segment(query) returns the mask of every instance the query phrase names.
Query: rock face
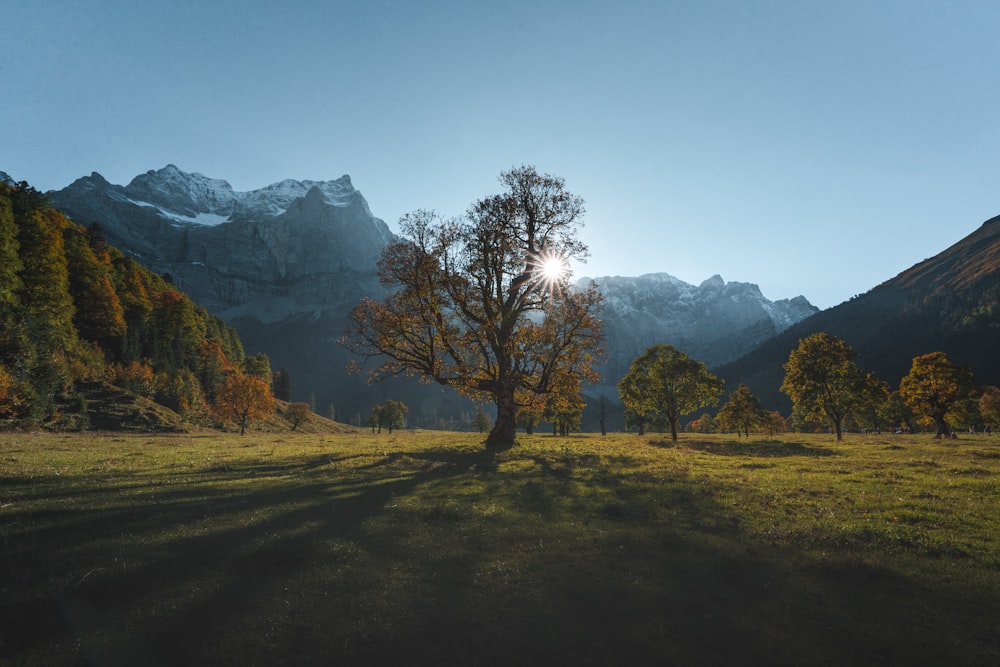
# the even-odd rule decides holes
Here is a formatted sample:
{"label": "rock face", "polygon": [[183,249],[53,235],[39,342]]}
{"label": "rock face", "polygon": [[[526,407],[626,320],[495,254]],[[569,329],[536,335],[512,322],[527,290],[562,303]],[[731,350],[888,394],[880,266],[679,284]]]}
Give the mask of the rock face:
{"label": "rock face", "polygon": [[[409,421],[418,426],[436,426],[473,412],[469,403],[440,388],[403,380],[368,386],[363,377],[345,375],[349,355],[336,341],[343,333],[349,312],[363,295],[381,299],[385,292],[376,275],[377,261],[393,235],[383,221],[373,216],[366,202],[347,176],[331,181],[284,181],[250,192],[235,192],[227,182],[169,166],[137,176],[127,186],[113,185],[96,173],[50,195],[53,203],[81,225],[99,224],[108,240],[158,273],[168,274],[181,290],[238,329],[248,353],[267,352],[275,369],[284,368],[290,373],[293,400],[314,399],[317,411],[326,415],[332,403],[340,421],[365,421],[373,405],[394,397],[410,406]],[[607,299],[603,316],[609,357],[602,369],[603,383],[588,391],[617,399],[616,385],[635,357],[651,344],[670,343],[711,367],[737,358],[817,310],[802,297],[785,301],[769,302],[755,285],[723,281],[718,275],[695,287],[664,273],[631,278],[607,277],[595,280]]]}
{"label": "rock face", "polygon": [[252,192],[235,192],[226,181],[189,173],[170,166],[135,177],[127,186],[114,185],[95,173],[49,195],[54,205],[83,226],[98,222],[108,240],[159,274],[168,274],[180,289],[237,328],[248,352],[267,351],[274,369],[285,368],[290,372],[294,400],[315,399],[317,410],[325,414],[331,402],[345,420],[366,413],[388,388],[370,388],[360,377],[344,377],[349,355],[335,342],[343,332],[348,312],[365,295],[380,297],[384,292],[374,271],[381,252],[393,236],[383,221],[373,216],[363,196],[352,186],[349,176],[325,182],[287,180]]}
{"label": "rock face", "polygon": [[604,318],[608,358],[602,370],[603,381],[600,390],[613,396],[617,383],[627,371],[632,361],[648,347],[660,343],[668,343],[712,368],[741,357],[765,341],[819,311],[802,296],[787,300],[771,301],[764,297],[757,285],[738,282],[726,282],[717,274],[696,286],[664,273],[656,273],[633,277],[604,277],[593,280],[605,296]]}
{"label": "rock face", "polygon": [[247,193],[235,193],[226,181],[185,173],[172,165],[137,177],[127,186],[112,185],[96,173],[52,194],[53,203],[82,225],[98,222],[109,240],[160,273],[167,273],[194,299],[227,319],[249,314],[264,322],[276,321],[294,313],[326,308],[351,294],[379,292],[372,270],[392,235],[385,223],[372,215],[364,198],[352,185],[348,176],[328,182],[286,181]]}

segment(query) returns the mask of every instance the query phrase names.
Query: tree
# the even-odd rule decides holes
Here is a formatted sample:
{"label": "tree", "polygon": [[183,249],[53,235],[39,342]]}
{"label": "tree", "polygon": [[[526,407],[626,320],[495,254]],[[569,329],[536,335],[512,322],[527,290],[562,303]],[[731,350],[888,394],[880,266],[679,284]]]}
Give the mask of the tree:
{"label": "tree", "polygon": [[795,411],[800,418],[806,420],[828,420],[835,432],[837,441],[842,441],[842,427],[845,417],[866,405],[883,400],[887,391],[883,383],[857,366],[855,362],[856,352],[844,341],[834,336],[821,332],[800,340],[798,348],[790,353],[788,361],[784,366],[786,373],[781,390],[790,396]]}
{"label": "tree", "polygon": [[238,372],[231,372],[226,377],[215,398],[214,410],[225,421],[239,425],[241,435],[245,434],[246,427],[249,422],[265,418],[274,412],[275,402],[269,385],[263,378]]}
{"label": "tree", "polygon": [[967,399],[974,392],[974,380],[971,370],[953,365],[944,352],[933,352],[913,358],[910,373],[901,380],[899,393],[904,403],[914,411],[933,420],[937,429],[936,438],[948,437],[952,431],[947,420],[948,412],[960,401]]}
{"label": "tree", "polygon": [[542,419],[551,422],[553,426],[553,434],[568,435],[573,430],[581,428],[583,410],[585,406],[585,401],[581,394],[581,385],[578,377],[560,374],[559,378],[554,382],[552,391],[547,395],[542,414]]}
{"label": "tree", "polygon": [[777,411],[773,411],[767,414],[767,424],[768,434],[773,436],[777,434],[786,432],[789,428],[788,421]]}
{"label": "tree", "polygon": [[598,413],[601,435],[606,437],[607,433],[606,423],[609,410],[611,406],[611,400],[602,392],[599,396],[597,405],[598,409]]}
{"label": "tree", "polygon": [[73,322],[80,336],[86,340],[95,342],[114,358],[120,358],[121,346],[126,330],[124,311],[118,295],[112,282],[110,259],[106,249],[98,254],[93,251],[89,234],[81,228],[71,226],[63,234],[69,281],[69,288],[75,308]]}
{"label": "tree", "polygon": [[885,400],[881,405],[879,409],[879,415],[891,428],[910,429],[915,425],[916,420],[914,416],[914,411],[905,404],[898,390],[889,393]]}
{"label": "tree", "polygon": [[542,410],[534,405],[527,405],[518,409],[517,414],[517,425],[524,429],[524,432],[530,435],[535,432],[535,428],[542,420]]}
{"label": "tree", "polygon": [[408,411],[408,407],[401,401],[389,400],[384,404],[377,407],[377,419],[380,433],[383,427],[387,429],[390,434],[393,430],[405,427],[405,416]]}
{"label": "tree", "polygon": [[711,433],[716,427],[715,419],[708,413],[704,413],[695,420],[688,424],[688,430],[695,432],[704,434]]}
{"label": "tree", "polygon": [[[272,382],[272,388],[276,399],[287,401],[291,401],[291,382],[289,373],[286,368],[282,368],[273,373]],[[333,419],[331,414],[331,419]]]}
{"label": "tree", "polygon": [[404,216],[399,223],[403,237],[385,248],[379,267],[380,278],[392,293],[381,302],[365,298],[353,311],[349,328],[341,342],[364,359],[379,359],[368,378],[372,381],[399,374],[414,374],[449,387],[474,400],[491,400],[496,404],[497,418],[485,442],[490,450],[510,449],[516,442],[518,396],[550,393],[559,374],[570,374],[585,382],[598,379],[592,365],[600,350],[601,324],[597,317],[602,297],[594,286],[584,289],[570,288],[569,260],[586,258],[587,248],[575,236],[582,223],[582,199],[566,191],[562,179],[538,174],[533,167],[519,167],[500,175],[505,191],[475,202],[462,218],[447,220],[424,210]]}
{"label": "tree", "polygon": [[490,418],[482,407],[479,407],[473,418],[473,426],[477,429],[479,433],[483,433],[490,429],[492,425]]}
{"label": "tree", "polygon": [[312,413],[307,403],[301,402],[296,402],[289,405],[285,415],[286,419],[292,424],[292,431],[296,430],[300,425],[311,423],[312,419]]}
{"label": "tree", "polygon": [[6,184],[0,183],[0,363],[13,363],[18,356],[18,352],[23,346],[23,339],[18,322],[20,310],[21,272],[23,268],[19,253],[20,244],[17,239],[18,228],[14,221],[13,208],[10,200],[5,194],[10,191]]}
{"label": "tree", "polygon": [[979,408],[983,421],[988,428],[1000,428],[1000,388],[993,386],[986,386],[979,399]]}
{"label": "tree", "polygon": [[[723,389],[723,382],[708,371],[704,364],[689,357],[670,345],[660,344],[649,348],[633,362],[629,370],[618,385],[620,396],[626,407],[641,419],[650,418],[662,418],[670,423],[672,440],[677,441],[677,425],[680,417],[704,407],[716,405]],[[643,426],[640,420],[640,435]]]}
{"label": "tree", "polygon": [[271,385],[273,379],[269,358],[266,353],[261,352],[256,355],[246,357],[243,361],[243,370],[245,374],[259,376]]}
{"label": "tree", "polygon": [[752,428],[756,429],[764,425],[768,420],[767,414],[763,411],[757,398],[746,385],[740,384],[738,388],[732,392],[729,398],[718,413],[718,419],[726,430],[735,430],[738,436],[742,431],[748,438]]}

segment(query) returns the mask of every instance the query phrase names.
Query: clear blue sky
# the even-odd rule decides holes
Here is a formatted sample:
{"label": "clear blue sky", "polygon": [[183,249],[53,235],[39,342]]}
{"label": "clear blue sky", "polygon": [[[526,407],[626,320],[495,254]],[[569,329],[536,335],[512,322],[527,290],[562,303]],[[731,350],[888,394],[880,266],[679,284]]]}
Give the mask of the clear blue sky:
{"label": "clear blue sky", "polygon": [[98,1],[0,0],[1,169],[44,190],[57,189],[95,170],[115,184],[168,164],[228,181],[241,192],[287,178],[326,180],[349,174],[377,215],[394,227],[401,214],[421,207],[459,215],[476,199],[498,191],[498,172],[523,163],[562,177],[587,203],[585,239],[593,257],[576,275],[633,275],[663,271],[696,284],[718,272],[728,281],[756,282],[772,300],[803,294],[821,308],[838,304],[953,244],[1000,211],[1000,2],[734,0],[729,2],[427,0],[326,2]]}

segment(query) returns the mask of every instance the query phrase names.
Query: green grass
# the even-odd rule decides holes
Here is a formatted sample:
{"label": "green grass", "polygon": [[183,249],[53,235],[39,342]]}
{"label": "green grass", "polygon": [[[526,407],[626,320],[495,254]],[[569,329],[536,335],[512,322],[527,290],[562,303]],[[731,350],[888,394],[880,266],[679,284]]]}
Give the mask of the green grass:
{"label": "green grass", "polygon": [[400,432],[389,434],[182,435],[0,435],[0,664],[184,664],[606,664],[971,665],[1000,664],[1000,438],[974,437],[943,443],[919,436],[849,437],[839,445],[830,437],[789,435],[778,438],[682,435],[678,445],[658,436],[523,437],[521,446],[492,460],[471,435]]}

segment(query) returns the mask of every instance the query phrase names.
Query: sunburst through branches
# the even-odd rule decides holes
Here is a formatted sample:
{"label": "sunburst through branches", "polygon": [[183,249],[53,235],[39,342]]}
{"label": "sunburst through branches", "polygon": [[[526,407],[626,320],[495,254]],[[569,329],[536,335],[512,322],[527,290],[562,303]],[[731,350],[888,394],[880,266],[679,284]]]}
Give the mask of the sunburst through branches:
{"label": "sunburst through branches", "polygon": [[535,263],[535,273],[534,278],[539,289],[552,293],[560,290],[562,284],[571,272],[566,257],[557,252],[547,250],[540,253]]}

